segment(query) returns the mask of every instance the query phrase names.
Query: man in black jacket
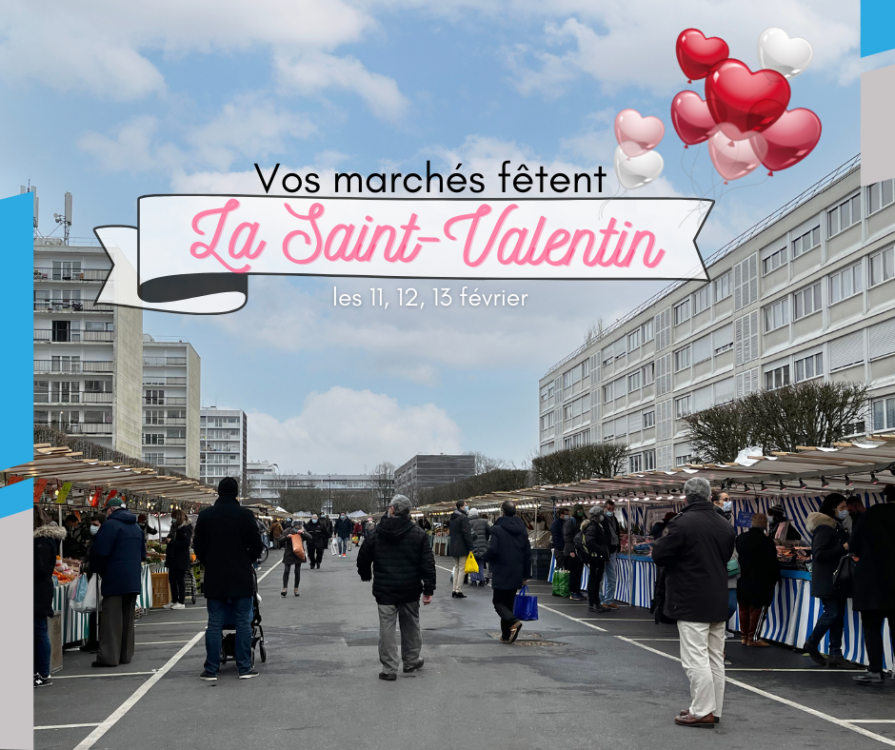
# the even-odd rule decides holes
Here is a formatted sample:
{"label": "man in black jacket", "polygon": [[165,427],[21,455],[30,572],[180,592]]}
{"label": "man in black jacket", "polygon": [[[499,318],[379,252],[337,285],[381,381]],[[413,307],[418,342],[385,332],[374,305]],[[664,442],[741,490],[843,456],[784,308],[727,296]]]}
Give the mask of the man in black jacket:
{"label": "man in black jacket", "polygon": [[514,605],[517,592],[522,586],[526,585],[530,572],[531,551],[527,528],[524,522],[516,516],[516,507],[512,502],[506,501],[501,505],[502,515],[491,528],[490,544],[484,555],[485,561],[489,564],[492,577],[492,603],[501,621],[502,643],[514,643],[523,624],[514,616]]}
{"label": "man in black jacket", "polygon": [[379,654],[383,669],[379,675],[380,680],[396,681],[399,662],[396,632],[396,624],[400,618],[402,671],[409,673],[419,670],[425,662],[420,656],[422,641],[419,619],[421,595],[424,606],[430,604],[435,590],[436,576],[434,556],[425,532],[410,519],[411,503],[404,495],[395,495],[389,504],[388,513],[360,548],[357,563],[358,573],[363,581],[373,580],[373,593],[378,606],[380,626]]}
{"label": "man in black jacket", "polygon": [[602,525],[607,537],[609,549],[609,557],[604,566],[604,575],[600,598],[600,602],[603,607],[613,610],[617,610],[619,606],[615,602],[615,598],[617,583],[617,575],[618,565],[617,560],[621,547],[620,541],[621,529],[618,519],[615,517],[616,509],[615,503],[609,499],[604,506],[604,514]]}
{"label": "man in black jacket", "polygon": [[251,640],[255,578],[253,565],[265,547],[253,513],[247,508],[242,508],[237,500],[238,482],[230,477],[225,477],[218,485],[219,497],[213,506],[199,513],[193,539],[194,552],[205,567],[203,591],[207,601],[208,624],[205,636],[206,660],[200,679],[207,681],[216,681],[220,662],[222,630],[227,620],[236,623],[236,660],[240,679],[249,679],[259,675],[252,667]]}
{"label": "man in black jacket", "polygon": [[563,529],[564,547],[563,552],[564,566],[569,572],[569,583],[570,599],[577,601],[583,601],[584,597],[581,592],[581,581],[584,563],[575,551],[574,539],[585,519],[583,505],[577,503],[573,507],[571,517],[567,517],[564,523]]}
{"label": "man in black jacket", "polygon": [[335,524],[335,532],[338,538],[338,551],[340,556],[345,558],[350,546],[349,541],[353,530],[354,524],[343,511]]}
{"label": "man in black jacket", "polygon": [[563,534],[563,527],[569,511],[567,507],[560,507],[555,510],[556,516],[550,527],[555,563],[555,569],[564,569],[564,562],[563,553],[565,544]]}
{"label": "man in black jacket", "polygon": [[690,681],[691,705],[674,719],[678,725],[712,728],[721,717],[724,694],[724,651],[725,621],[728,604],[728,581],[727,564],[733,553],[735,538],[734,528],[716,512],[710,501],[711,487],[706,479],[694,478],[686,482],[684,490],[688,506],[669,523],[665,534],[653,544],[652,561],[666,568],[666,590],[665,615],[677,620],[680,638],[681,660]]}
{"label": "man in black jacket", "polygon": [[468,517],[468,503],[464,500],[459,500],[449,522],[449,553],[454,562],[452,598],[467,598],[462,591],[466,562],[469,554],[473,551],[475,536],[471,529],[470,521]]}

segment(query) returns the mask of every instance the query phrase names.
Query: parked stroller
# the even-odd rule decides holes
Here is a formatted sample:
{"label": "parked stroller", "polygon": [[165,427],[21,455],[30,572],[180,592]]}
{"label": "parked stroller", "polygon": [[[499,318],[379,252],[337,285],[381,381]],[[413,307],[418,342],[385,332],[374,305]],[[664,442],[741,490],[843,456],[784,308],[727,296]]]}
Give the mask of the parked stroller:
{"label": "parked stroller", "polygon": [[[266,653],[260,608],[260,598],[258,591],[257,575],[254,575],[253,613],[251,625],[251,642],[252,664],[255,664],[255,649],[258,648],[261,662],[266,662]],[[228,661],[235,661],[236,642],[235,623],[226,621],[221,631],[223,631],[221,656],[221,666]]]}

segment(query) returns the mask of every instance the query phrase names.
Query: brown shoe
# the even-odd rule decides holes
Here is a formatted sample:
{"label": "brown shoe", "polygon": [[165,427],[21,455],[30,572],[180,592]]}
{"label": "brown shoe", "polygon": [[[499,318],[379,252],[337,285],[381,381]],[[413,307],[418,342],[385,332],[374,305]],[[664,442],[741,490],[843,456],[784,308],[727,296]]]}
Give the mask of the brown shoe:
{"label": "brown shoe", "polygon": [[746,637],[742,637],[741,640],[742,645],[749,645],[750,639]]}
{"label": "brown shoe", "polygon": [[[689,709],[685,709],[681,711],[680,710],[679,716],[682,716],[691,715]],[[716,724],[720,724],[721,720],[721,718],[716,716],[715,718],[714,716],[714,723]]]}
{"label": "brown shoe", "polygon": [[619,606],[613,602],[609,602],[606,606],[610,608],[610,609],[617,610],[619,609]]}
{"label": "brown shoe", "polygon": [[770,644],[768,642],[758,639],[760,640],[754,640],[750,641],[745,645],[752,647],[770,647]]}
{"label": "brown shoe", "polygon": [[681,714],[675,717],[675,723],[680,726],[714,728],[715,724],[715,718],[711,713],[699,719],[688,712],[687,713]]}

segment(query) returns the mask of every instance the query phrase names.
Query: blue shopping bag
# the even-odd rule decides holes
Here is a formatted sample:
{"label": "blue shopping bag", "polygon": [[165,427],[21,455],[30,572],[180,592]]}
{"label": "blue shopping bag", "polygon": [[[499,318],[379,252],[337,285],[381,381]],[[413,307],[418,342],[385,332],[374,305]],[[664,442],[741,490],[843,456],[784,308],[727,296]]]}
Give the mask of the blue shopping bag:
{"label": "blue shopping bag", "polygon": [[537,596],[528,594],[528,587],[524,586],[515,597],[514,608],[514,615],[520,620],[527,621],[538,620],[538,613]]}

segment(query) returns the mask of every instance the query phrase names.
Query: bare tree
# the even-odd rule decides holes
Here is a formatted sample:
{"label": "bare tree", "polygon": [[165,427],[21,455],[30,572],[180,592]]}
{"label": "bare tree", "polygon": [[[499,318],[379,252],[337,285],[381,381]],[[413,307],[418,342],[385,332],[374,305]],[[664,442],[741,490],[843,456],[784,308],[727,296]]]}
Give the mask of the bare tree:
{"label": "bare tree", "polygon": [[[380,512],[384,511],[394,494],[394,478],[395,466],[389,462],[381,462],[374,467],[372,474],[375,478],[376,482],[376,507],[368,509],[371,512]],[[409,498],[413,503],[415,498]]]}
{"label": "bare tree", "polygon": [[489,457],[481,452],[471,452],[466,455],[473,455],[475,458],[475,476],[500,469],[510,469],[515,468],[512,463],[502,459],[497,459]]}
{"label": "bare tree", "polygon": [[604,334],[604,324],[602,318],[598,318],[588,329],[585,336],[585,344],[590,344],[600,340]]}

